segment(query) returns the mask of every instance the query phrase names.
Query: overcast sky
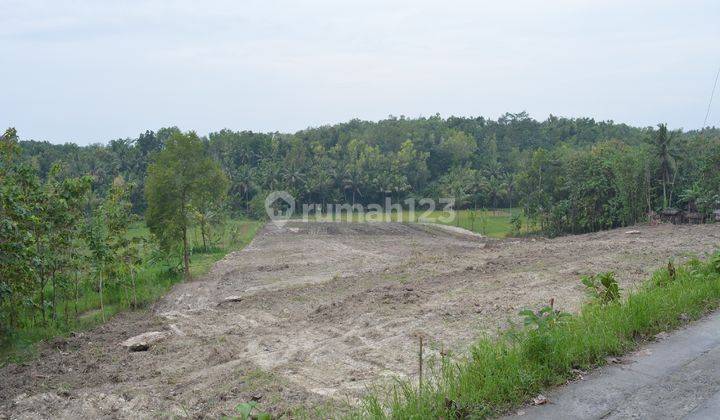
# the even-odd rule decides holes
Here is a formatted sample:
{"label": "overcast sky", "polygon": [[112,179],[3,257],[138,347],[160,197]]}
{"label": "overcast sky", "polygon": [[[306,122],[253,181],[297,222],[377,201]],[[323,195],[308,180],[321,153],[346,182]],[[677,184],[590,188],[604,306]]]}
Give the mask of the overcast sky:
{"label": "overcast sky", "polygon": [[[645,126],[667,121],[672,127],[697,128],[702,125],[716,71],[720,65],[720,1],[696,1],[568,1],[374,1],[246,1],[145,1],[0,0],[0,126],[16,126],[21,138],[85,144],[135,136],[142,131],[172,125],[204,134],[224,128],[264,131],[289,131],[356,118],[376,120],[387,116],[480,115],[495,118],[505,112],[528,111],[534,118],[545,119],[548,115],[585,116]],[[720,100],[717,95],[707,124],[720,125]]]}

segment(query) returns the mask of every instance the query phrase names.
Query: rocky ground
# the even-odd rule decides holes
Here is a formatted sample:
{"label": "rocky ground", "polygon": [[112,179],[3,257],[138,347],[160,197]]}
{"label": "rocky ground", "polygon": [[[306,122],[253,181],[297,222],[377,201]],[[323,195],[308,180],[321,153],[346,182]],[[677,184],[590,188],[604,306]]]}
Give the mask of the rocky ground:
{"label": "rocky ground", "polygon": [[[221,260],[204,278],[178,285],[150,310],[124,313],[96,329],[43,345],[39,358],[23,365],[8,365],[0,370],[0,418],[63,418],[214,417],[230,413],[237,403],[255,400],[275,415],[356,401],[369,387],[388,378],[417,375],[418,335],[424,335],[430,356],[442,349],[461,352],[478,334],[493,333],[513,319],[521,308],[541,306],[554,297],[556,308],[575,311],[584,298],[579,281],[580,275],[613,270],[627,291],[672,257],[679,263],[693,255],[703,256],[720,246],[720,225],[680,226],[667,225],[634,227],[636,234],[628,234],[626,229],[552,239],[494,240],[440,227],[391,223],[290,223],[282,229],[268,224],[248,247]],[[147,351],[130,351],[123,341],[147,332]]]}

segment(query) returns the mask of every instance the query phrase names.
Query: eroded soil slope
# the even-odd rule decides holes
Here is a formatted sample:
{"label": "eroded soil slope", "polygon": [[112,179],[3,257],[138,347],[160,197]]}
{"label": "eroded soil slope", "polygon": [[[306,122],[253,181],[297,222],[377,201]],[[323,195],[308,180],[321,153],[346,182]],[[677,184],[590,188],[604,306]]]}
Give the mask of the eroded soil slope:
{"label": "eroded soil slope", "polygon": [[[0,369],[0,417],[137,417],[218,415],[229,414],[236,403],[254,400],[278,416],[287,410],[355,400],[370,385],[385,378],[417,374],[417,334],[427,337],[431,354],[442,348],[460,351],[479,333],[496,331],[523,307],[538,307],[553,297],[559,308],[574,311],[583,298],[579,275],[614,270],[627,290],[671,257],[680,262],[692,255],[704,256],[720,245],[720,225],[637,227],[641,234],[627,235],[626,229],[547,240],[492,240],[430,226],[393,224],[290,223],[283,230],[268,224],[245,250],[228,255],[204,278],[179,285],[151,310],[122,314],[97,329],[46,345],[38,359],[23,365],[10,365]],[[149,331],[166,331],[168,336],[145,352],[130,352],[118,344],[125,339]]]}

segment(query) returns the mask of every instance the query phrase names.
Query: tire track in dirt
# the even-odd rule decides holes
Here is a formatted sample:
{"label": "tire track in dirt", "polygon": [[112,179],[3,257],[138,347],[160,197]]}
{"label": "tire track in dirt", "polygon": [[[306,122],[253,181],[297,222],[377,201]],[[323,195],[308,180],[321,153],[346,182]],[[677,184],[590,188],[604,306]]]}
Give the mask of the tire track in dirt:
{"label": "tire track in dirt", "polygon": [[[720,225],[638,227],[640,235],[627,235],[623,229],[554,239],[516,240],[492,240],[429,226],[401,224],[290,223],[283,230],[268,224],[245,250],[229,254],[203,278],[178,285],[150,311],[123,314],[92,331],[45,346],[39,358],[22,366],[11,365],[0,369],[0,413],[13,417],[132,417],[216,415],[227,413],[239,402],[258,399],[276,415],[296,406],[313,406],[331,398],[338,401],[360,397],[370,385],[396,375],[410,377],[416,375],[417,333],[427,337],[430,356],[443,348],[461,352],[478,334],[498,331],[523,307],[536,307],[555,297],[558,307],[572,311],[582,302],[583,292],[578,280],[580,275],[615,270],[624,289],[630,289],[670,257],[680,262],[693,254],[711,253],[720,242]],[[145,331],[176,331],[147,352],[129,353],[117,343]],[[224,302],[228,296],[240,301]]]}

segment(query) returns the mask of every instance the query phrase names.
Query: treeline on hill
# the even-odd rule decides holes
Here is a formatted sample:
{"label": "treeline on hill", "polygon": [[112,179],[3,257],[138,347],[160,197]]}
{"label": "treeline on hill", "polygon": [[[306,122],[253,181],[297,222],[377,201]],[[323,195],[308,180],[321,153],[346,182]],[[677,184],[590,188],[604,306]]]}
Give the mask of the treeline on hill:
{"label": "treeline on hill", "polygon": [[[483,118],[434,117],[412,119],[391,117],[378,122],[356,121],[309,129],[292,134],[221,130],[202,139],[205,149],[218,161],[229,180],[229,211],[264,218],[263,201],[268,191],[287,190],[301,203],[384,203],[387,197],[395,202],[411,197],[454,197],[458,208],[520,207],[546,234],[581,233],[631,224],[664,207],[690,207],[708,215],[717,204],[720,185],[720,131],[716,129],[688,132],[670,132],[662,124],[655,128],[638,128],[611,122],[551,117],[544,121],[535,121],[525,113],[503,115],[497,121]],[[147,131],[135,139],[112,140],[108,145],[77,146],[73,144],[55,145],[45,142],[23,141],[23,153],[45,179],[54,162],[63,162],[64,176],[92,175],[95,192],[102,196],[117,176],[138,186],[130,196],[134,213],[143,214],[147,206],[143,192],[147,166],[177,128],[164,128],[155,132]]]}

